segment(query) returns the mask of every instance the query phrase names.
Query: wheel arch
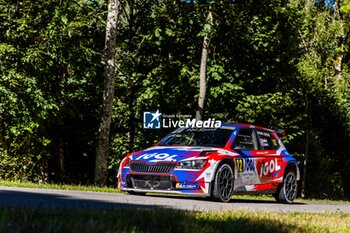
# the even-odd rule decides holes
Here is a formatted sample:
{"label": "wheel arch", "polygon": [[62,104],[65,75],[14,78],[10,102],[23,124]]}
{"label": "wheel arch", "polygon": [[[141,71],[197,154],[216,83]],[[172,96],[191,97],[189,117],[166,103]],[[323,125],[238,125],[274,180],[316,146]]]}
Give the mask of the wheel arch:
{"label": "wheel arch", "polygon": [[285,170],[284,171],[284,175],[286,175],[288,171],[293,170],[296,174],[296,175],[298,182],[300,179],[300,172],[299,168],[297,164],[297,162],[292,161],[288,162],[288,163]]}
{"label": "wheel arch", "polygon": [[227,163],[233,170],[233,171],[235,175],[236,167],[236,166],[233,158],[225,158],[219,162],[215,168],[215,173],[220,166],[221,165],[225,163]]}

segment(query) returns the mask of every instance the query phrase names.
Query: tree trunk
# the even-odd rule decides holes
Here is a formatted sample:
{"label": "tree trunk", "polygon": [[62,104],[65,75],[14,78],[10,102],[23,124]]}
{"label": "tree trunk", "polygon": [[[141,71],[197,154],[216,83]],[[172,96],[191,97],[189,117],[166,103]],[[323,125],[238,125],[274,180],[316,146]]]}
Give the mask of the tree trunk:
{"label": "tree trunk", "polygon": [[113,103],[114,92],[115,76],[115,64],[116,42],[117,25],[118,21],[119,5],[120,4],[119,0],[109,0],[108,7],[108,15],[106,28],[106,32],[104,54],[104,80],[101,119],[98,134],[98,143],[96,151],[95,174],[95,185],[103,186],[107,184],[107,165],[109,145],[109,137]]}
{"label": "tree trunk", "polygon": [[64,148],[63,129],[63,124],[60,123],[59,126],[57,140],[57,179],[61,182],[64,180],[65,176],[65,169],[64,162],[65,158],[64,153]]}
{"label": "tree trunk", "polygon": [[[62,114],[60,115],[59,116],[58,122],[57,141],[57,173],[59,174],[56,174],[58,180],[61,182],[64,180],[65,176],[65,158],[64,137],[64,123],[63,114]],[[66,76],[64,73],[61,78],[61,80],[59,84],[59,107],[60,111],[63,111],[65,104],[65,97],[64,99],[65,89]]]}
{"label": "tree trunk", "polygon": [[340,47],[340,53],[339,51],[334,62],[335,76],[335,83],[336,91],[338,91],[339,84],[342,76],[343,56],[344,58],[345,44],[347,39],[347,35],[345,33],[344,24],[341,20],[340,24],[341,32],[342,33]]}
{"label": "tree trunk", "polygon": [[[335,78],[336,90],[338,93],[339,89],[339,85],[341,85],[343,60],[346,55],[346,43],[348,40],[349,34],[350,32],[346,27],[344,16],[340,11],[340,6],[341,8],[340,2],[342,1],[335,1],[336,5],[336,9],[335,14],[336,17],[340,22],[341,39],[340,44],[340,52],[338,52],[336,59],[334,63],[335,73]],[[345,198],[350,199],[350,182],[349,184],[350,176],[350,162],[346,155],[342,161],[343,167],[341,174],[342,178],[342,183],[343,191]],[[350,14],[348,10],[347,15]]]}
{"label": "tree trunk", "polygon": [[203,42],[201,58],[200,65],[199,86],[199,87],[198,108],[196,112],[196,120],[203,120],[204,118],[204,109],[206,94],[206,90],[207,86],[206,79],[207,64],[208,56],[208,49],[210,42],[211,33],[210,31],[213,24],[213,18],[211,5],[209,5],[208,20],[210,26],[209,31],[207,31],[204,37]]}
{"label": "tree trunk", "polygon": [[340,11],[340,1],[335,1],[336,5],[335,15],[335,19],[339,21],[340,25],[341,38],[339,48],[340,46],[340,49],[334,62],[335,74],[336,90],[338,91],[339,84],[342,77],[342,70],[344,54],[345,54],[346,50],[345,45],[346,47],[346,42],[348,37],[349,31],[346,32],[346,25],[343,16]]}
{"label": "tree trunk", "polygon": [[305,155],[303,163],[303,170],[302,175],[303,175],[301,183],[301,197],[304,198],[305,196],[306,178],[309,155],[310,139],[310,133],[311,115],[308,97],[306,95],[305,97],[306,104],[305,109],[307,114],[306,131],[306,138],[305,151]]}
{"label": "tree trunk", "polygon": [[303,174],[301,188],[301,197],[304,198],[305,196],[305,189],[306,181],[307,165],[309,153],[309,133],[307,130],[306,135],[306,140],[305,151],[305,155],[303,163]]}

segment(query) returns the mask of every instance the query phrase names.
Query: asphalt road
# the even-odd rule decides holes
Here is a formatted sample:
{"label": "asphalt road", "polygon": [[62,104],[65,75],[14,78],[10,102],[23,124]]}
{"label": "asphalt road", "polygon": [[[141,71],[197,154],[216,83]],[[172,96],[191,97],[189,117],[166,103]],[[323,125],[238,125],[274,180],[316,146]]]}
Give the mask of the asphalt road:
{"label": "asphalt road", "polygon": [[121,193],[88,192],[84,191],[54,190],[42,189],[24,188],[8,187],[0,186],[0,207],[31,208],[91,208],[95,209],[108,208],[167,208],[187,210],[206,211],[246,210],[255,211],[282,212],[350,212],[350,204],[343,204],[307,202],[299,202],[289,205],[276,203],[275,201],[245,200],[233,198],[230,203],[224,203],[214,202],[201,198],[162,196],[138,196]]}

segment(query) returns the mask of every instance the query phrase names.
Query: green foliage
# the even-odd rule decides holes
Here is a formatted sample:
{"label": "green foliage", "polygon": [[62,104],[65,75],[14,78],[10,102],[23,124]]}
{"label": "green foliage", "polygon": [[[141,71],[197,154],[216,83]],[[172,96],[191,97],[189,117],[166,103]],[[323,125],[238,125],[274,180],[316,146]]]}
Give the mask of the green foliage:
{"label": "green foliage", "polygon": [[[287,130],[287,136],[282,138],[290,151],[303,161],[309,147],[308,160],[307,195],[342,198],[350,192],[350,158],[349,153],[350,109],[349,33],[348,1],[341,1],[341,10],[321,7],[310,0],[299,1],[295,0],[237,1],[233,4],[226,1],[215,1],[211,3],[214,21],[212,26],[207,23],[208,5],[166,0],[135,0],[121,2],[119,20],[116,64],[117,68],[109,164],[110,183],[115,185],[117,166],[125,154],[153,145],[169,130],[146,131],[142,127],[143,111],[159,110],[164,114],[195,114],[197,103],[199,64],[204,33],[211,32],[207,73],[207,91],[205,111],[205,118],[214,117],[224,121],[252,123],[276,129],[283,128]],[[103,70],[102,58],[106,12],[106,3],[102,1],[76,0],[72,1],[10,1],[0,0],[0,150],[0,177],[32,180],[89,183],[93,176],[96,135],[101,103],[101,90]]]}
{"label": "green foliage", "polygon": [[[85,1],[21,1],[16,3],[1,0],[0,7],[1,34],[0,39],[0,105],[1,131],[0,146],[2,150],[2,155],[0,177],[36,180],[47,180],[49,176],[56,176],[57,170],[55,163],[59,153],[73,153],[65,151],[64,144],[57,143],[65,136],[72,135],[75,126],[82,132],[74,134],[84,140],[84,145],[93,144],[94,130],[84,129],[84,125],[88,125],[97,120],[96,101],[96,86],[101,68],[100,61],[100,52],[103,45],[97,43],[103,41],[102,30],[104,26],[101,20],[104,13],[104,6],[97,2]],[[78,154],[86,153],[83,148]],[[71,164],[74,159],[67,159]],[[89,136],[83,136],[89,132]]]}
{"label": "green foliage", "polygon": [[350,12],[350,1],[348,0],[344,0],[342,3],[341,8],[340,6],[340,11],[345,14]]}
{"label": "green foliage", "polygon": [[[326,10],[320,10],[314,7],[310,1],[305,1],[305,7],[301,5],[299,13],[302,20],[299,32],[301,41],[302,51],[302,55],[296,65],[298,70],[300,83],[303,90],[305,113],[307,114],[304,120],[304,128],[309,133],[311,138],[309,143],[310,149],[310,155],[308,173],[306,183],[308,183],[306,188],[309,195],[318,196],[338,197],[343,195],[347,195],[342,188],[347,190],[350,188],[344,185],[344,178],[348,176],[349,153],[348,140],[349,131],[348,104],[349,98],[348,91],[344,87],[349,84],[348,67],[348,61],[344,53],[348,47],[348,43],[347,34],[350,29],[346,26],[348,21],[343,19],[343,15]],[[317,186],[312,183],[323,184]]]}

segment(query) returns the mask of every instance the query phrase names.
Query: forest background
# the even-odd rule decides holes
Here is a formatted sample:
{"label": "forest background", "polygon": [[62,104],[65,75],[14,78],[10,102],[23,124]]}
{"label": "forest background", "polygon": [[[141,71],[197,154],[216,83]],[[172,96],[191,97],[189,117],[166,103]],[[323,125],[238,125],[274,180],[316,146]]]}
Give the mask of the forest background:
{"label": "forest background", "polygon": [[[167,133],[167,129],[149,131],[142,128],[142,112],[159,109],[163,114],[190,114],[195,116],[198,106],[200,70],[203,42],[208,37],[204,118],[214,118],[229,122],[251,123],[275,129],[286,128],[287,135],[282,139],[289,151],[298,159],[302,172],[306,197],[337,199],[350,199],[350,58],[349,53],[350,37],[350,1],[284,0],[215,0],[210,3],[200,1],[158,0],[121,0],[119,7],[116,41],[114,97],[107,159],[108,185],[116,185],[116,175],[119,163],[126,154],[152,145]],[[103,101],[104,75],[104,55],[108,2],[100,0],[46,0],[30,1],[0,0],[0,179],[56,183],[94,184],[96,152]]]}

